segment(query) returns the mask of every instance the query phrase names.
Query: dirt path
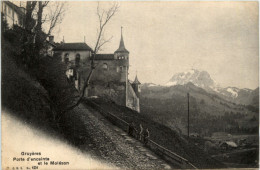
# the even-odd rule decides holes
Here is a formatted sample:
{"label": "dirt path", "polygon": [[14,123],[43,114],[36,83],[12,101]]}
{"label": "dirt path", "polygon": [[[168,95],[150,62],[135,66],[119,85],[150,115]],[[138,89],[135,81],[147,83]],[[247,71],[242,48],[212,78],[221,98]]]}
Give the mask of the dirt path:
{"label": "dirt path", "polygon": [[108,121],[98,112],[92,109],[87,108],[83,105],[80,105],[75,111],[81,119],[86,120],[84,123],[88,130],[90,135],[90,140],[85,142],[87,144],[82,145],[82,149],[91,154],[96,156],[96,158],[100,158],[107,162],[119,167],[141,169],[170,169],[171,167],[163,160],[159,158],[152,152],[143,146],[143,144],[136,140],[128,136],[125,132],[118,128],[113,125]]}

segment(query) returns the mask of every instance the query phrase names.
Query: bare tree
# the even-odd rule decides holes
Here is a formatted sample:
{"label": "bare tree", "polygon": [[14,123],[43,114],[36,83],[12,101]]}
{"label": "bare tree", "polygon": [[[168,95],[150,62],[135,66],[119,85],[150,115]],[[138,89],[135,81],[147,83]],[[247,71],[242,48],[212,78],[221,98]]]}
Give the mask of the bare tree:
{"label": "bare tree", "polygon": [[48,13],[46,14],[44,22],[48,23],[49,26],[48,27],[47,35],[51,35],[52,32],[56,25],[61,23],[63,19],[64,15],[66,11],[65,4],[64,2],[50,2],[52,6],[53,7],[48,9],[50,9]]}
{"label": "bare tree", "polygon": [[[36,65],[40,55],[40,51],[44,48],[44,43],[46,39],[51,33],[57,24],[61,23],[64,16],[65,10],[65,2],[61,2],[39,1],[28,1],[27,0],[26,5],[25,27],[26,31],[24,37],[24,55],[26,59],[27,64],[30,65],[34,66]],[[45,25],[43,24],[47,24],[47,31],[43,32]]]}
{"label": "bare tree", "polygon": [[86,89],[89,87],[90,81],[93,73],[96,67],[95,63],[94,63],[96,55],[106,43],[110,42],[110,41],[112,38],[106,39],[104,36],[104,32],[105,28],[109,22],[118,11],[119,7],[118,3],[115,2],[108,10],[102,9],[100,9],[100,5],[98,2],[97,9],[97,13],[99,25],[97,29],[98,34],[97,35],[97,41],[96,41],[94,50],[93,55],[91,59],[91,68],[89,73],[86,79],[85,80],[79,99],[71,106],[66,109],[66,111],[67,111],[71,110],[79,105],[83,99],[85,94]]}
{"label": "bare tree", "polygon": [[37,2],[38,1],[27,1],[26,4],[26,8],[25,23],[25,29],[28,31],[32,31],[33,27],[35,26],[35,22],[33,18],[33,12],[36,6]]}
{"label": "bare tree", "polygon": [[[35,39],[36,53],[39,57],[39,53],[42,47],[43,47],[43,43],[50,34],[51,36],[51,34],[53,30],[57,25],[58,24],[62,22],[64,16],[65,10],[65,3],[63,2],[57,2],[43,1],[39,1],[38,4],[37,20],[37,24],[35,28],[36,35]],[[43,34],[43,24],[46,24],[48,28],[47,27],[47,31]],[[45,10],[48,6],[47,11],[44,12],[44,8]],[[45,14],[45,18],[44,16]]]}
{"label": "bare tree", "polygon": [[38,4],[37,20],[37,24],[35,28],[35,56],[38,58],[40,54],[40,51],[43,46],[44,40],[46,39],[44,35],[43,36],[42,26],[43,22],[42,20],[43,12],[44,8],[48,5],[49,1],[39,1]]}

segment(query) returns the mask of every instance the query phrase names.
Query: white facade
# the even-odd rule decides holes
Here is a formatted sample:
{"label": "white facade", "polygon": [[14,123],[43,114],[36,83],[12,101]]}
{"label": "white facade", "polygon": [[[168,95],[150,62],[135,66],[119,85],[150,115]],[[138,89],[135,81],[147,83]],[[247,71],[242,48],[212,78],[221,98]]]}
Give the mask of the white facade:
{"label": "white facade", "polygon": [[[4,15],[6,20],[9,27],[10,28],[11,28],[15,25],[17,25],[21,27],[23,27],[24,23],[23,24],[23,20],[25,13],[25,9],[21,7],[19,7],[15,5],[8,1],[2,1],[1,7],[1,11]],[[18,12],[19,9],[19,14]]]}

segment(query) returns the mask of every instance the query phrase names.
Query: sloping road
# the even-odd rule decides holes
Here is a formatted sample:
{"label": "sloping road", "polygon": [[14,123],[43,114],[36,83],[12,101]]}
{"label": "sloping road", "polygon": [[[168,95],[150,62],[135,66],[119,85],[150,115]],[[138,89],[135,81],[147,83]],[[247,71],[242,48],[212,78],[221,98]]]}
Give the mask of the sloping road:
{"label": "sloping road", "polygon": [[128,136],[125,132],[118,128],[113,125],[107,120],[98,112],[90,108],[86,108],[82,103],[78,108],[75,109],[75,113],[83,120],[91,139],[81,146],[81,149],[90,154],[94,156],[94,154],[97,159],[101,158],[107,162],[112,164],[121,168],[142,169],[170,169],[173,168],[163,160],[159,158],[152,152],[143,146],[143,144],[136,140]]}

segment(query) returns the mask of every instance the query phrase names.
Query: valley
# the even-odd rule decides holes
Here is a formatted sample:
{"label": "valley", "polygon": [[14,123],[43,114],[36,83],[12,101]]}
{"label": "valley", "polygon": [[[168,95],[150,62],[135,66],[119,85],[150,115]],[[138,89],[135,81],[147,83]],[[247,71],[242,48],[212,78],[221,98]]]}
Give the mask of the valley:
{"label": "valley", "polygon": [[[254,167],[257,163],[258,157],[257,153],[259,140],[258,137],[259,117],[258,112],[259,108],[258,101],[258,88],[254,90],[225,87],[227,88],[216,87],[216,82],[210,78],[210,76],[206,71],[200,72],[196,70],[176,74],[166,85],[158,85],[150,83],[143,84],[141,96],[141,113],[147,116],[157,122],[165,125],[173,130],[187,136],[188,107],[187,92],[190,95],[189,106],[190,117],[189,118],[190,136],[199,147],[214,157],[222,162],[226,162],[228,167],[243,167],[243,164],[249,164]],[[235,145],[229,149],[229,145]]]}

